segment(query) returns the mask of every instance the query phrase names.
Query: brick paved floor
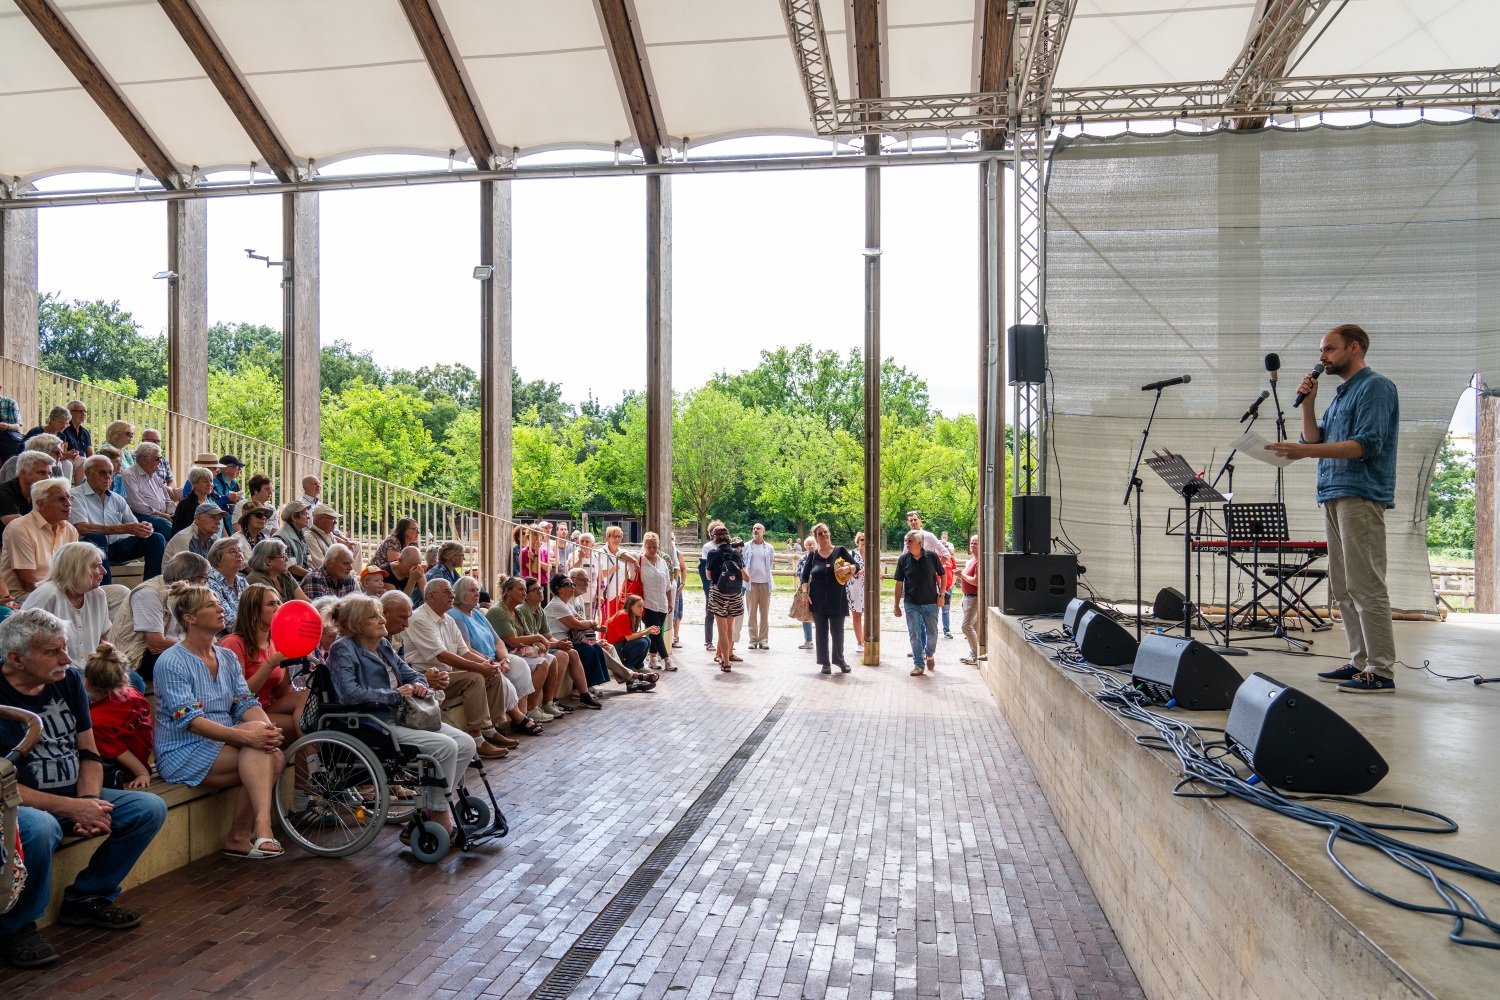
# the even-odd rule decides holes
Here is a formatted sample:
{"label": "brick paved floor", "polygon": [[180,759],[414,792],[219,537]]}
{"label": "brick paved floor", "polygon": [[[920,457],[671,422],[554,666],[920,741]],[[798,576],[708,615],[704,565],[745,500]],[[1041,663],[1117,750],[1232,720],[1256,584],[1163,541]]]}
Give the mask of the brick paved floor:
{"label": "brick paved floor", "polygon": [[64,958],[51,969],[5,978],[8,997],[309,997],[333,992],[370,997],[523,997],[531,993],[782,695],[793,701],[696,835],[661,877],[577,990],[575,996],[697,998],[718,997],[1141,997],[1141,991],[1034,779],[976,669],[958,664],[963,639],[941,642],[937,674],[913,679],[894,635],[885,636],[886,666],[821,677],[793,631],[777,629],[772,652],[743,653],[749,662],[729,676],[714,670],[701,646],[690,643],[655,694],[612,696],[601,713],[579,713],[490,767],[513,831],[507,841],[430,866],[418,863],[395,842],[394,828],[359,856],[330,862],[301,855],[264,863],[204,859],[125,895],[147,913],[141,929],[123,933],[55,927],[46,932]]}

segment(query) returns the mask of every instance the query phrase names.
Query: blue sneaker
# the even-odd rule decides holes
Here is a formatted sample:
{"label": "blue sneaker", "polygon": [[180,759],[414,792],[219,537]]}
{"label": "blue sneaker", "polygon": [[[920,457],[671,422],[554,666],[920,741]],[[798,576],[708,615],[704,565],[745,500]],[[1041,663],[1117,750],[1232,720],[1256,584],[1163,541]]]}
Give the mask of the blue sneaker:
{"label": "blue sneaker", "polygon": [[1363,672],[1338,685],[1338,691],[1349,693],[1394,693],[1396,686],[1393,679],[1385,678],[1370,672]]}
{"label": "blue sneaker", "polygon": [[1331,683],[1340,683],[1353,679],[1361,672],[1350,663],[1342,667],[1331,671],[1318,673],[1317,676],[1320,681]]}

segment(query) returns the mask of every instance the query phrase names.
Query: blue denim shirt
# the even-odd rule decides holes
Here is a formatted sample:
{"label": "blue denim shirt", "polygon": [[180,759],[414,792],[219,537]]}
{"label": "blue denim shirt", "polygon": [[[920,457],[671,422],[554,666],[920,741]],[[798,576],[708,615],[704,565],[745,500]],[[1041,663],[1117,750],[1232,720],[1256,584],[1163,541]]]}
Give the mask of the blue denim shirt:
{"label": "blue denim shirt", "polygon": [[1397,389],[1392,381],[1369,368],[1364,368],[1338,386],[1333,400],[1324,412],[1321,425],[1322,441],[1327,444],[1357,439],[1363,448],[1363,457],[1356,459],[1318,459],[1317,498],[1319,505],[1339,497],[1358,497],[1382,503],[1388,508],[1394,507],[1399,421],[1399,405]]}

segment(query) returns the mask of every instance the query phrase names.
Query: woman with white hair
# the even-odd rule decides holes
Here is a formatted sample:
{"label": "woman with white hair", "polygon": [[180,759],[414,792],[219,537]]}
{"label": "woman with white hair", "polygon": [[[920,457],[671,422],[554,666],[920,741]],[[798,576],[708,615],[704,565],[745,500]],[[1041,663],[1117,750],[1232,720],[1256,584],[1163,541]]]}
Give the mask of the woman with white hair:
{"label": "woman with white hair", "polygon": [[286,544],[278,538],[261,541],[255,546],[248,563],[248,582],[262,584],[274,590],[283,602],[293,600],[309,601],[307,597],[288,567],[289,559]]}
{"label": "woman with white hair", "polygon": [[[173,537],[193,524],[198,508],[211,502],[213,475],[208,469],[193,465],[188,471],[186,481],[191,493],[178,501],[171,525],[171,533],[168,537]],[[222,509],[220,515],[222,520]]]}
{"label": "woman with white hair", "polygon": [[59,547],[54,554],[50,571],[46,579],[26,599],[22,609],[41,608],[61,619],[68,626],[68,652],[81,662],[107,636],[110,626],[110,616],[105,591],[101,588],[104,572],[102,552],[89,542],[70,542]]}

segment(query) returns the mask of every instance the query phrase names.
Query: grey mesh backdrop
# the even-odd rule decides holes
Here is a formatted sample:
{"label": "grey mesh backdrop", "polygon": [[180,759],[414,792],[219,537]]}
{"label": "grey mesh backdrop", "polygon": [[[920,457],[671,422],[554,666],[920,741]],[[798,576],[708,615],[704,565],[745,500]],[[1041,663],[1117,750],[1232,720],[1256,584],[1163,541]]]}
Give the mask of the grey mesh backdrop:
{"label": "grey mesh backdrop", "polygon": [[[1080,549],[1091,587],[1112,600],[1134,597],[1130,510],[1121,504],[1136,446],[1153,398],[1140,385],[1188,373],[1192,383],[1167,389],[1149,442],[1152,449],[1177,451],[1212,476],[1243,427],[1236,421],[1267,383],[1263,358],[1274,351],[1283,361],[1279,388],[1290,437],[1301,427],[1291,403],[1298,381],[1316,364],[1321,335],[1337,323],[1358,322],[1372,335],[1368,364],[1397,382],[1401,413],[1396,507],[1387,514],[1391,598],[1395,607],[1429,610],[1434,604],[1425,543],[1425,493],[1457,400],[1474,372],[1500,374],[1500,123],[1474,122],[1066,139],[1053,152],[1047,190],[1047,305],[1051,372],[1049,482],[1057,524]],[[1144,591],[1148,603],[1160,586],[1182,586],[1182,538],[1165,535],[1169,508],[1182,502],[1144,465]],[[1286,469],[1286,496],[1292,538],[1324,540],[1322,515],[1314,500],[1315,463],[1302,460]],[[1240,457],[1234,482],[1236,498],[1249,503],[1274,500],[1274,469]],[[1222,561],[1204,559],[1205,599],[1221,600],[1225,587]],[[1274,409],[1268,399],[1255,430],[1274,439]],[[1325,375],[1318,412],[1338,381]]]}

